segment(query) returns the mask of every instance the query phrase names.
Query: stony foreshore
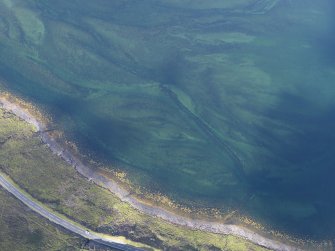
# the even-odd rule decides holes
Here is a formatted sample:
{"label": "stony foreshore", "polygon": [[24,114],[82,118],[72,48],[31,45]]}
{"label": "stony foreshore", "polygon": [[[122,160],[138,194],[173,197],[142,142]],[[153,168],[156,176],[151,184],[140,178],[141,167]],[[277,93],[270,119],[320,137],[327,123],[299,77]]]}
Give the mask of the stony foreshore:
{"label": "stony foreshore", "polygon": [[158,217],[174,224],[198,230],[206,231],[219,234],[229,235],[233,235],[247,240],[258,245],[268,248],[272,250],[285,251],[301,250],[301,249],[281,243],[279,241],[267,238],[246,228],[235,225],[231,225],[209,221],[193,219],[184,216],[178,215],[163,208],[158,207],[145,203],[138,199],[130,195],[130,193],[116,182],[106,177],[98,172],[93,171],[90,167],[84,165],[82,161],[56,141],[49,133],[45,124],[32,115],[28,110],[24,109],[18,104],[12,102],[5,98],[0,96],[0,107],[14,114],[35,127],[43,142],[48,145],[51,151],[59,156],[74,167],[79,173],[96,184],[109,190],[123,201],[128,203],[141,212],[154,217]]}

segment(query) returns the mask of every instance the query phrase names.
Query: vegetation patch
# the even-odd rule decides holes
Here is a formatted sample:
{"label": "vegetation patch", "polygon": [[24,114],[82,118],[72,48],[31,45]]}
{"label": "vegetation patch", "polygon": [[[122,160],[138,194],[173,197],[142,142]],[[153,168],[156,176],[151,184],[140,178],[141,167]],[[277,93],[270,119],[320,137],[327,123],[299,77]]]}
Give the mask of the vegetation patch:
{"label": "vegetation patch", "polygon": [[0,189],[0,250],[5,251],[10,251],[43,250],[57,251],[58,250],[74,251],[80,250],[85,243],[83,239],[69,234],[61,229],[59,229],[46,220],[34,213],[12,196],[1,188]]}

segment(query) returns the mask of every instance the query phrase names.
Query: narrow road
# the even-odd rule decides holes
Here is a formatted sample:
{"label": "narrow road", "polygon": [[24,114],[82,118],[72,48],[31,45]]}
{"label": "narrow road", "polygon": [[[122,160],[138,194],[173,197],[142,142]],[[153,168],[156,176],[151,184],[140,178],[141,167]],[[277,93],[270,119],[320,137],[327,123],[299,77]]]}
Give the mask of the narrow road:
{"label": "narrow road", "polygon": [[12,194],[18,199],[34,211],[56,224],[59,225],[68,230],[85,238],[90,240],[118,250],[129,251],[143,251],[145,250],[125,244],[112,241],[109,239],[91,231],[89,231],[85,228],[79,225],[77,225],[68,220],[62,218],[53,213],[37,203],[33,201],[25,195],[10,182],[7,180],[5,176],[0,173],[0,185],[5,189]]}

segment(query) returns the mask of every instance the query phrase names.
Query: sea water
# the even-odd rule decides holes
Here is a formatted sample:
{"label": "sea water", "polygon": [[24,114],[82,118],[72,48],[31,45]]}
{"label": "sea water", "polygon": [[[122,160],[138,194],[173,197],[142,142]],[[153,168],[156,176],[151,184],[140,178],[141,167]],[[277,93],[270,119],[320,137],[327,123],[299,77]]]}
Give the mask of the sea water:
{"label": "sea water", "polygon": [[150,190],[167,194],[182,203],[198,206],[237,210],[274,229],[309,238],[320,239],[334,238],[335,210],[334,176],[335,170],[335,86],[335,57],[333,48],[335,40],[335,6],[332,0],[284,0],[196,1],[134,0],[28,1],[0,1],[0,77],[5,88],[35,103],[50,113],[57,129],[64,131],[66,136],[78,144],[81,150],[105,165],[115,165],[128,172],[132,182]]}

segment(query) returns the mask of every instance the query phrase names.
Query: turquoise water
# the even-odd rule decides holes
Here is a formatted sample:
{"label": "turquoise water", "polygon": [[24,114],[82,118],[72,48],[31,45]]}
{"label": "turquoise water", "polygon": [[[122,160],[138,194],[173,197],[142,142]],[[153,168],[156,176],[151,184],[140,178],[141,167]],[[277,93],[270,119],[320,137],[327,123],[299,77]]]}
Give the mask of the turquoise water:
{"label": "turquoise water", "polygon": [[65,1],[1,0],[0,5],[0,76],[6,88],[36,103],[52,114],[56,127],[61,129],[87,153],[102,163],[117,165],[128,172],[132,181],[153,191],[160,191],[182,202],[194,205],[238,210],[275,229],[299,236],[318,239],[334,238],[335,217],[334,171],[335,113],[335,57],[333,51],[335,39],[335,4],[329,0],[287,0],[193,1],[179,0],[105,1]]}

